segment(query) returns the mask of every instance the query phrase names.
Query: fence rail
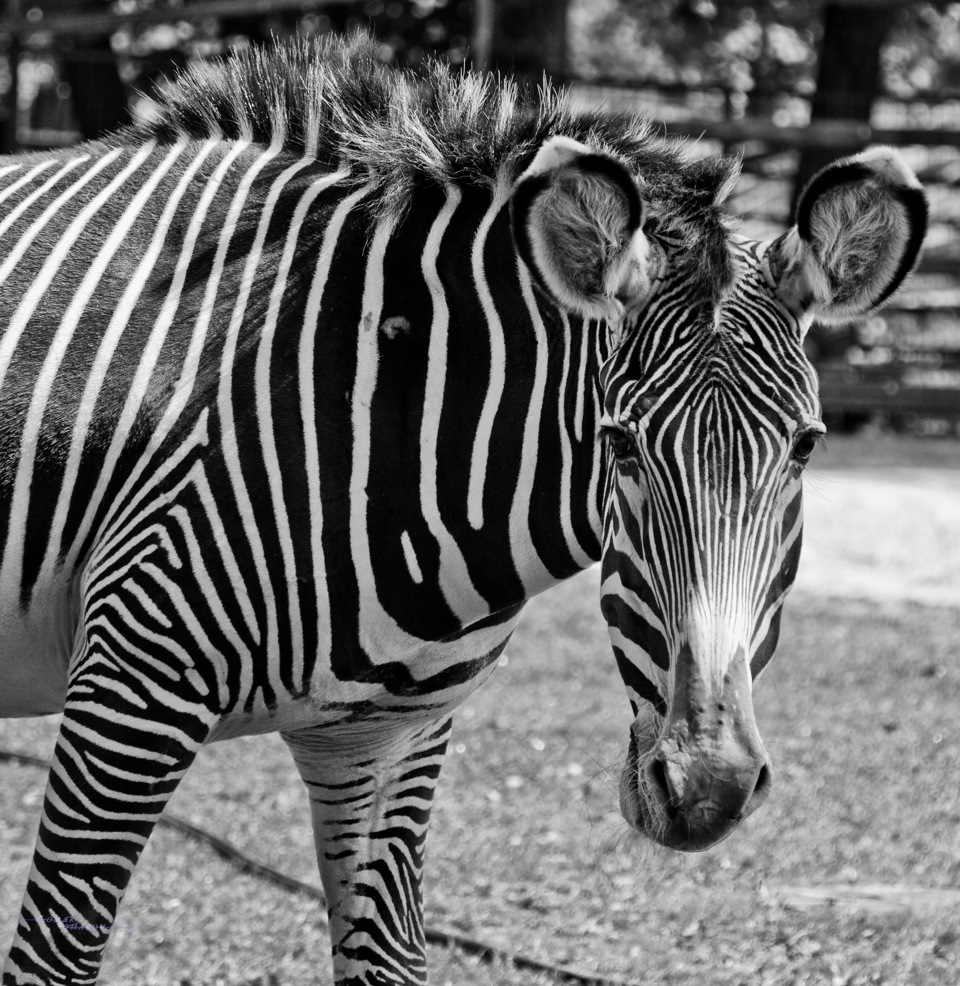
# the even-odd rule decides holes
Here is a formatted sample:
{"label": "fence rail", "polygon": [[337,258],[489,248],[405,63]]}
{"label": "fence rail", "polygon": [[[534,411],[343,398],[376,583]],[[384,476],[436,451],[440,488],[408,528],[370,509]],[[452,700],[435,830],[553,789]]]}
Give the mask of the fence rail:
{"label": "fence rail", "polygon": [[267,17],[275,13],[294,11],[306,14],[334,4],[339,0],[197,0],[179,7],[155,8],[131,12],[78,11],[74,12],[44,11],[42,7],[31,7],[25,15],[0,17],[0,34],[23,35],[42,31],[60,35],[99,37],[110,35],[119,27],[129,24],[166,23],[207,18]]}
{"label": "fence rail", "polygon": [[847,120],[830,120],[814,121],[803,127],[777,125],[770,121],[754,118],[722,121],[693,118],[681,121],[670,121],[668,130],[684,136],[693,137],[706,136],[726,144],[759,141],[778,149],[786,148],[797,150],[813,147],[835,149],[840,152],[873,144],[886,144],[896,146],[912,145],[934,147],[947,146],[960,147],[960,129],[950,130],[923,128],[905,128],[893,129],[877,128],[863,122]]}

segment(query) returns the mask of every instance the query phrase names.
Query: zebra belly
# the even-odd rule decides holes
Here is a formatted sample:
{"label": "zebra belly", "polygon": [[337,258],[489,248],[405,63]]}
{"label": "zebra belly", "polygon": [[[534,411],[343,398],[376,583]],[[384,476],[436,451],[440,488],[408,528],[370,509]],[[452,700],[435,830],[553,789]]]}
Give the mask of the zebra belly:
{"label": "zebra belly", "polygon": [[0,719],[46,715],[62,711],[66,694],[69,664],[74,647],[74,623],[56,607],[34,605],[25,613],[14,607],[0,609]]}
{"label": "zebra belly", "polygon": [[519,619],[519,609],[515,616],[502,623],[468,632],[454,640],[424,643],[413,652],[397,651],[397,657],[418,685],[399,690],[388,681],[372,682],[337,678],[329,661],[319,661],[307,695],[279,700],[276,708],[234,713],[221,719],[212,731],[207,742],[274,731],[311,730],[315,737],[339,752],[354,748],[367,750],[384,742],[389,743],[396,735],[437,720],[455,710],[490,676]]}

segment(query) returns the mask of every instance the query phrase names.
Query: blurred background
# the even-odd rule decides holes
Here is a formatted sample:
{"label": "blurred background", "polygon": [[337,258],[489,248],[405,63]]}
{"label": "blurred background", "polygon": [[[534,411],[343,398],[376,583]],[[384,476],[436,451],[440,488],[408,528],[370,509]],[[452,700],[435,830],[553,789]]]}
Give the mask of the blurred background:
{"label": "blurred background", "polygon": [[747,235],[774,236],[786,226],[800,189],[828,161],[879,142],[898,146],[930,192],[933,223],[920,273],[883,314],[856,325],[810,334],[808,346],[820,372],[827,423],[832,431],[893,431],[917,435],[960,437],[960,2],[918,0],[196,0],[3,0],[0,18],[0,152],[57,147],[98,136],[150,110],[150,100],[185,63],[223,55],[273,36],[370,30],[381,40],[383,61],[413,67],[431,55],[482,70],[506,71],[567,86],[581,105],[648,114],[672,134],[698,138],[702,153],[725,152],[743,156],[743,176],[729,209],[744,218]]}

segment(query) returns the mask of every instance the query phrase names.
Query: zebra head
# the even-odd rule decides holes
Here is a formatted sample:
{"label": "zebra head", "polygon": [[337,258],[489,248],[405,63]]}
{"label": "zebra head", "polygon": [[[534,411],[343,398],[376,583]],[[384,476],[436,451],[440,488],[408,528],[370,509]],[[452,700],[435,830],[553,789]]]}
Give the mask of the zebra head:
{"label": "zebra head", "polygon": [[803,350],[803,337],[814,319],[840,321],[864,315],[892,294],[916,261],[926,224],[926,203],[917,179],[893,150],[882,148],[835,163],[813,179],[799,202],[795,226],[770,243],[735,236],[719,208],[735,177],[732,173],[700,208],[702,228],[679,229],[666,212],[678,203],[661,194],[665,183],[608,155],[559,137],[543,146],[518,188],[525,252],[546,288],[565,306],[609,324],[608,347],[599,376],[602,439],[606,445],[601,596],[613,648],[635,714],[621,786],[621,805],[628,823],[664,846],[701,851],[725,837],[767,798],[772,771],[752,710],[752,681],[770,659],[777,643],[782,603],[796,575],[801,543],[801,476],[823,432],[815,373]]}

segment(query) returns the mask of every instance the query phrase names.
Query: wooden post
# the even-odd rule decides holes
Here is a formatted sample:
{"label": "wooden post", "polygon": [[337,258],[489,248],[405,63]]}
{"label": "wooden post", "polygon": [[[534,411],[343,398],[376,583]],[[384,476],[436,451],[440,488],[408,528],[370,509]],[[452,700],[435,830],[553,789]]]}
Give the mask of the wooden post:
{"label": "wooden post", "polygon": [[[126,90],[121,81],[116,60],[111,48],[109,35],[66,37],[59,38],[58,46],[63,80],[70,84],[74,114],[84,139],[95,139],[130,122]],[[83,13],[83,0],[45,0],[45,10],[51,13]]]}
{"label": "wooden post", "polygon": [[544,74],[561,82],[565,78],[568,66],[567,51],[567,23],[569,0],[500,0],[497,6],[493,37],[491,67],[512,72],[536,84],[542,81]]}
{"label": "wooden post", "polygon": [[474,68],[479,71],[488,71],[491,67],[496,19],[495,0],[475,0],[474,22],[471,47],[472,63]]}
{"label": "wooden post", "polygon": [[[18,149],[17,129],[18,81],[18,70],[20,50],[20,40],[18,32],[14,29],[9,33],[6,51],[11,80],[0,120],[0,154],[12,154]],[[21,0],[6,0],[7,13],[11,20],[19,22]]]}
{"label": "wooden post", "polygon": [[[881,48],[896,17],[896,0],[827,0],[823,9],[824,34],[820,47],[816,91],[812,101],[811,121],[815,124],[835,120],[855,121],[869,124],[873,102],[879,88],[879,72]],[[812,176],[835,158],[835,150],[828,148],[806,148],[802,153],[795,178],[791,208],[792,215],[803,188]]]}

